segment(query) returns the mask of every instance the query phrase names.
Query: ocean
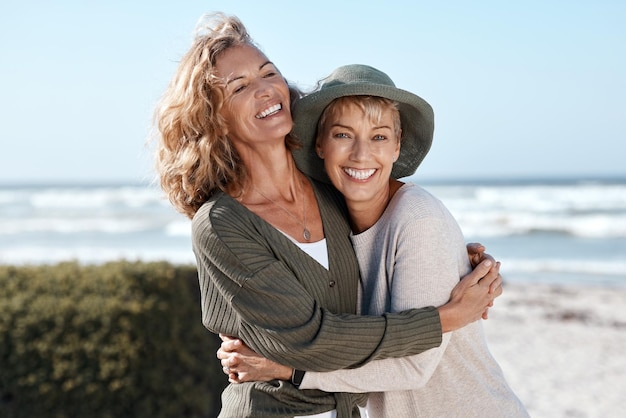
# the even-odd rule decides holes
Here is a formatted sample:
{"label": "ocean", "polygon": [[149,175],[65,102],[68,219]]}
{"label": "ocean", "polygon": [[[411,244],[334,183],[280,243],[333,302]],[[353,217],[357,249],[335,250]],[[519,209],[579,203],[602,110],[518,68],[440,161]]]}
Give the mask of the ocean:
{"label": "ocean", "polygon": [[[586,285],[626,287],[626,179],[596,179],[489,181],[422,181],[416,178],[409,178],[442,200],[458,221],[468,242],[481,242],[502,264],[501,271],[505,280],[530,283],[562,283]],[[76,260],[83,263],[99,263],[119,259],[152,261],[167,260],[176,263],[195,263],[190,243],[190,220],[175,211],[156,187],[138,184],[0,185],[0,264],[49,264],[67,260]]]}

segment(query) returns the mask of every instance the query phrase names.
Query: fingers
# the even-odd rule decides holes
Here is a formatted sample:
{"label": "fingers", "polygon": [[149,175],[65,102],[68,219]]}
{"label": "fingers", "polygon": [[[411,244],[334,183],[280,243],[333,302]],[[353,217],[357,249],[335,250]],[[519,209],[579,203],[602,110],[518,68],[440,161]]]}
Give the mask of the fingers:
{"label": "fingers", "polygon": [[[240,365],[240,361],[236,355],[229,355],[229,356],[222,358],[220,362],[223,368],[231,370],[236,367]],[[227,373],[229,371],[225,370],[223,370]]]}
{"label": "fingers", "polygon": [[[216,357],[221,360],[223,366],[230,366],[235,361],[236,355],[241,347],[241,340],[231,340],[229,341],[224,341],[219,348],[216,353]],[[229,364],[225,364],[225,360],[232,362]]]}
{"label": "fingers", "polygon": [[240,366],[238,362],[229,361],[233,359],[228,359],[221,362],[222,368],[223,373],[227,375],[229,379],[229,382],[234,383],[238,383],[242,381],[241,377],[241,373],[239,372],[238,367]]}
{"label": "fingers", "polygon": [[236,352],[241,348],[243,344],[241,340],[236,338],[227,337],[221,344],[220,349],[221,350],[225,352]]}
{"label": "fingers", "polygon": [[[484,277],[489,273],[493,263],[491,260],[484,260],[475,267],[473,271],[468,274],[469,275],[464,276],[461,282],[463,286],[471,286],[475,285]],[[491,283],[492,279],[488,282]]]}
{"label": "fingers", "polygon": [[493,295],[494,298],[500,296],[504,290],[502,288],[503,280],[502,276],[499,271],[500,271],[501,263],[497,262],[495,266],[491,269],[489,274],[483,278],[486,283],[489,283],[489,293]]}
{"label": "fingers", "polygon": [[223,373],[227,375],[229,383],[239,383],[251,381],[253,380],[250,374],[246,371],[240,370],[235,367],[223,367],[222,369]]}
{"label": "fingers", "polygon": [[[238,365],[240,361],[238,354],[237,348],[241,347],[241,342],[237,340],[224,341],[217,351],[216,356],[220,361],[224,369],[231,368]],[[228,370],[224,370],[225,373],[228,374]]]}
{"label": "fingers", "polygon": [[223,368],[223,372],[228,376],[228,381],[231,383],[240,383],[244,381],[240,375],[240,374],[235,371],[231,369],[225,368]]}
{"label": "fingers", "polygon": [[219,336],[222,341],[222,343],[216,354],[221,363],[223,373],[227,375],[229,383],[239,383],[243,382],[242,377],[236,368],[240,366],[240,359],[238,355],[238,350],[242,349],[243,345],[242,341],[237,338],[225,335],[220,333]]}
{"label": "fingers", "polygon": [[489,317],[489,308],[493,306],[493,300],[502,294],[502,277],[499,271],[500,271],[501,264],[500,262],[496,262],[489,271],[484,277],[479,280],[479,284],[483,287],[488,285],[488,295],[490,299],[481,316],[483,320],[487,320]]}
{"label": "fingers", "polygon": [[[499,262],[492,263],[491,260],[485,260],[484,264],[491,263],[492,267],[487,270],[487,271],[479,280],[480,285],[484,286],[488,286],[490,291],[492,290],[492,286],[493,284],[493,291],[501,283],[500,276],[499,272],[501,263]],[[481,267],[482,263],[474,270],[477,271]]]}
{"label": "fingers", "polygon": [[482,244],[476,243],[468,243],[466,246],[469,258],[472,268],[474,268],[484,259],[483,255],[485,248]]}
{"label": "fingers", "polygon": [[501,295],[503,290],[502,287],[503,281],[502,277],[499,273],[497,277],[490,285],[489,292],[489,293],[493,294],[497,296]]}
{"label": "fingers", "polygon": [[485,246],[479,243],[468,243],[467,246],[468,253],[473,254],[479,254],[485,251]]}

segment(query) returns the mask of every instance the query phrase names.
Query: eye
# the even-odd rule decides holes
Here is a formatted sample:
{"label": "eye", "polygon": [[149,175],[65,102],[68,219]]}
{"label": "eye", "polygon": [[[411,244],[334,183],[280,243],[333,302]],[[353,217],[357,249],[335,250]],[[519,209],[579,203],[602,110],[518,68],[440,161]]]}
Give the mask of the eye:
{"label": "eye", "polygon": [[233,89],[233,94],[236,94],[241,92],[246,89],[247,86],[245,85],[238,85],[240,86],[235,86]]}
{"label": "eye", "polygon": [[280,75],[280,73],[277,69],[277,68],[270,64],[266,66],[265,66],[262,71],[262,77],[265,78],[271,78]]}
{"label": "eye", "polygon": [[347,133],[343,132],[336,132],[338,133],[334,133],[333,136],[335,138],[349,138],[349,135]]}
{"label": "eye", "polygon": [[387,137],[384,135],[378,134],[373,137],[373,140],[378,141],[382,141],[387,140]]}
{"label": "eye", "polygon": [[265,78],[270,78],[275,76],[279,74],[277,72],[272,70],[273,71],[269,71],[262,76]]}

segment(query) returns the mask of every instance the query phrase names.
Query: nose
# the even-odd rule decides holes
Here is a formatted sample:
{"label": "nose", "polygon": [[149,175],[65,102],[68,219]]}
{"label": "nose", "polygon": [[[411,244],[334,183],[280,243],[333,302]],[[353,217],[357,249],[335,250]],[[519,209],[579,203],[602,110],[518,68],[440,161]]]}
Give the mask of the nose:
{"label": "nose", "polygon": [[271,95],[274,90],[274,86],[273,85],[270,81],[263,79],[259,79],[256,83],[255,96],[258,97],[266,97]]}
{"label": "nose", "polygon": [[368,140],[362,140],[357,138],[353,143],[351,151],[351,159],[355,161],[364,161],[368,159],[370,155],[370,145]]}

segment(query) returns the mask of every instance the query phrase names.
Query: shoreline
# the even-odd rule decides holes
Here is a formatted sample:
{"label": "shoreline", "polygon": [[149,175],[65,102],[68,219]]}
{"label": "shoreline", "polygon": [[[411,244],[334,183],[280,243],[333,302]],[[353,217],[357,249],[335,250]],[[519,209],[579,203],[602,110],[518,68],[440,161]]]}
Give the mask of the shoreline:
{"label": "shoreline", "polygon": [[518,282],[505,282],[503,295],[497,299],[484,325],[490,349],[503,370],[509,384],[524,404],[532,417],[604,417],[617,416],[626,410],[626,352],[626,288],[553,284],[526,284]]}

